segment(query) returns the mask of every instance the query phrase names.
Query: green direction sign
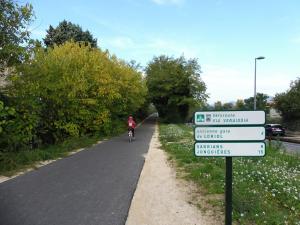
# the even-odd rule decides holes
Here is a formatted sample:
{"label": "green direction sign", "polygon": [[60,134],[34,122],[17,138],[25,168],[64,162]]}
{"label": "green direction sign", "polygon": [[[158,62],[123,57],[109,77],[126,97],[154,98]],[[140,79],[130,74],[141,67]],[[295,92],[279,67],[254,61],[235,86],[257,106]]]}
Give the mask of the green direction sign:
{"label": "green direction sign", "polygon": [[[226,157],[226,179],[225,190],[226,188],[225,197],[225,224],[231,224],[232,210],[232,157],[237,156],[265,156],[266,146],[264,141],[265,137],[265,130],[263,126],[265,123],[265,111],[201,111],[194,114],[194,122],[197,126],[194,133],[196,142],[194,150],[195,156],[209,157],[214,156]],[[256,125],[262,125],[260,126],[254,126]]]}
{"label": "green direction sign", "polygon": [[196,125],[203,126],[216,126],[221,125],[219,126],[238,125],[261,125],[265,124],[265,112],[263,111],[202,111],[200,112],[196,112],[194,116],[194,120]]}
{"label": "green direction sign", "polygon": [[194,132],[196,141],[261,141],[265,140],[265,129],[263,126],[257,127],[231,127],[225,126],[227,127],[196,127]]}
{"label": "green direction sign", "polygon": [[195,145],[195,156],[226,156],[230,157],[235,156],[265,156],[265,143],[263,142],[265,138],[265,129],[263,126],[265,123],[265,111],[201,111],[195,113],[194,118],[195,123],[197,126],[194,133],[196,142]]}
{"label": "green direction sign", "polygon": [[264,142],[239,142],[241,143],[235,142],[222,142],[198,142],[200,143],[195,143],[195,156],[220,156],[224,157],[241,156],[264,156],[265,154],[265,149],[266,147]]}

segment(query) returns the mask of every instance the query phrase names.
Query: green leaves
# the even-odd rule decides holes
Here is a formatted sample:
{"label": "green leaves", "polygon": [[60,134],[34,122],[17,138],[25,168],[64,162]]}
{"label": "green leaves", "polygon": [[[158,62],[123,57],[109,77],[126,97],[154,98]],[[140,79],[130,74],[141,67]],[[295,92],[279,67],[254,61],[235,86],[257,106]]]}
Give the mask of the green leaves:
{"label": "green leaves", "polygon": [[149,63],[146,69],[147,78],[147,86],[149,90],[149,95],[150,99],[156,107],[160,116],[167,121],[172,122],[184,121],[187,117],[191,107],[200,104],[206,100],[207,96],[205,93],[206,88],[204,83],[200,78],[200,67],[196,59],[185,60],[184,56],[176,59],[161,55],[163,56],[156,57]]}
{"label": "green leaves", "polygon": [[11,150],[18,150],[28,147],[34,147],[38,144],[51,144],[71,136],[100,133],[110,134],[116,131],[114,125],[124,121],[129,114],[133,114],[138,111],[142,112],[141,108],[149,105],[144,105],[147,94],[147,88],[135,61],[128,64],[106,51],[104,52],[97,48],[97,41],[89,31],[83,31],[81,27],[63,20],[55,29],[51,25],[43,42],[50,48],[46,49],[41,47],[41,42],[30,40],[27,28],[33,16],[32,6],[28,4],[22,6],[12,0],[2,0],[0,4],[0,74],[4,73],[8,80],[7,86],[1,90],[1,100],[5,99],[5,105],[0,100],[0,151]]}
{"label": "green leaves", "polygon": [[[114,130],[113,124],[122,120],[126,121],[127,114],[132,114],[139,110],[143,105],[145,101],[147,90],[141,74],[124,62],[109,54],[98,49],[72,42],[67,42],[63,44],[46,50],[40,49],[35,49],[35,57],[20,67],[17,75],[11,76],[11,85],[6,89],[16,108],[16,113],[25,116],[25,111],[27,117],[35,119],[29,128],[40,142],[45,143],[51,143],[64,140],[67,136],[79,136],[87,134],[93,134],[101,132],[108,134]],[[30,115],[36,115],[36,117],[30,117]],[[13,113],[13,108],[9,112]]]}
{"label": "green leaves", "polygon": [[275,107],[282,112],[282,116],[287,120],[300,119],[300,100],[299,102],[300,96],[300,78],[295,79],[297,80],[291,82],[290,89],[283,93],[276,94],[274,101],[275,101]]}
{"label": "green leaves", "polygon": [[4,71],[6,68],[16,64],[20,62],[23,57],[25,53],[25,47],[20,45],[29,40],[29,32],[26,30],[31,21],[33,16],[33,10],[31,5],[27,4],[22,6],[11,0],[1,0],[0,5],[0,34],[0,71]]}
{"label": "green leaves", "polygon": [[[256,108],[259,110],[267,110],[267,100],[269,96],[265,94],[261,93],[257,93],[256,98]],[[252,97],[249,98],[244,100],[245,104],[245,109],[250,110],[252,110],[254,107],[254,98]]]}
{"label": "green leaves", "polygon": [[1,151],[8,150],[17,150],[29,144],[34,136],[34,129],[36,126],[36,118],[34,114],[31,114],[26,111],[22,111],[17,112],[15,108],[7,106],[4,106],[3,102],[0,101],[0,145]]}
{"label": "green leaves", "polygon": [[55,45],[60,45],[66,42],[66,41],[70,41],[72,40],[76,42],[82,42],[85,46],[85,44],[89,44],[93,47],[97,47],[97,39],[93,38],[93,37],[89,31],[83,31],[81,27],[65,20],[64,20],[55,28],[54,28],[50,25],[45,38],[44,37],[44,42],[47,47],[52,47]]}

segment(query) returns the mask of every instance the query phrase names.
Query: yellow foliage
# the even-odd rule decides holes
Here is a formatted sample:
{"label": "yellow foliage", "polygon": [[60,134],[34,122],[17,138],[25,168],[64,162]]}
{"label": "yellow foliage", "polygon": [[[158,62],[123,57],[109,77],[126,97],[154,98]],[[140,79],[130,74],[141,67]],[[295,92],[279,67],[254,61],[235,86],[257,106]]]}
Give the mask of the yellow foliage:
{"label": "yellow foliage", "polygon": [[28,99],[36,104],[38,113],[42,122],[44,132],[55,132],[55,137],[62,136],[65,132],[69,135],[75,136],[89,132],[101,131],[105,127],[110,126],[113,120],[118,119],[124,119],[124,116],[137,111],[144,103],[147,92],[146,86],[140,73],[131,68],[124,62],[111,55],[106,51],[72,42],[66,42],[65,44],[44,50],[45,49],[38,49],[33,60],[22,67],[18,76],[11,80],[12,84],[10,91],[11,95],[20,97],[23,96],[23,104],[27,105],[32,104]]}

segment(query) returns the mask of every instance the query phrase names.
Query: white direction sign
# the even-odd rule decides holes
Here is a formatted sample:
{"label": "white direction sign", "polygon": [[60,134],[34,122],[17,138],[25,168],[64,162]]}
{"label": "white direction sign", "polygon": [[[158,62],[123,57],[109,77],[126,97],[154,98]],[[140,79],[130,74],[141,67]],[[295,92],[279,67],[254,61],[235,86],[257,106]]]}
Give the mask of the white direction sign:
{"label": "white direction sign", "polygon": [[203,111],[201,112],[196,112],[195,115],[194,120],[196,125],[208,126],[211,125],[264,125],[265,123],[265,112],[263,111]]}
{"label": "white direction sign", "polygon": [[195,140],[198,141],[253,141],[263,141],[265,138],[265,128],[261,126],[262,127],[196,127],[195,130]]}
{"label": "white direction sign", "polygon": [[195,155],[198,156],[221,156],[225,157],[240,156],[264,156],[265,154],[265,143],[263,142],[247,142],[249,143],[241,142],[222,143],[214,142],[216,143],[206,142],[203,142],[199,143],[195,143]]}

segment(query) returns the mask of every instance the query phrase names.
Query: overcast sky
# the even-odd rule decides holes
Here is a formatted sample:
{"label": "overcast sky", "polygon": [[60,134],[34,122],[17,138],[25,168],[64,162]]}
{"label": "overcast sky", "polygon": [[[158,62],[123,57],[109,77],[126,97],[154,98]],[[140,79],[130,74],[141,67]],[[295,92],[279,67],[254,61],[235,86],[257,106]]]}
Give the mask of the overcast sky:
{"label": "overcast sky", "polygon": [[202,78],[206,84],[210,95],[209,104],[219,100],[226,102],[247,98],[253,95],[254,83],[254,58],[265,55],[266,59],[257,62],[257,91],[273,96],[288,89],[290,82],[300,76],[300,1],[296,0],[168,0],[71,0],[50,0],[31,0],[35,12],[36,18],[31,27],[33,37],[42,40],[50,24],[56,26],[64,19],[80,25],[84,30],[88,29],[98,40],[98,45],[103,49],[107,49],[119,57],[128,61],[133,59],[145,66],[153,57],[162,54],[178,57],[183,54],[186,58],[197,58],[202,68]]}

